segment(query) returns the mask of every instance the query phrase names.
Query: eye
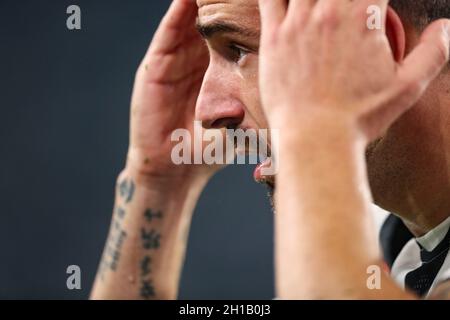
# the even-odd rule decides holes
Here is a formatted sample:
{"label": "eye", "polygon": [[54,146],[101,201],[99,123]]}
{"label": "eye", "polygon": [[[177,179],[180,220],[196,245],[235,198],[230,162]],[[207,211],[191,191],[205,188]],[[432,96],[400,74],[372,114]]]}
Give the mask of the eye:
{"label": "eye", "polygon": [[242,46],[239,45],[234,43],[231,43],[228,47],[228,48],[230,52],[230,59],[235,62],[238,63],[242,62],[242,61],[250,52],[251,51],[247,49]]}

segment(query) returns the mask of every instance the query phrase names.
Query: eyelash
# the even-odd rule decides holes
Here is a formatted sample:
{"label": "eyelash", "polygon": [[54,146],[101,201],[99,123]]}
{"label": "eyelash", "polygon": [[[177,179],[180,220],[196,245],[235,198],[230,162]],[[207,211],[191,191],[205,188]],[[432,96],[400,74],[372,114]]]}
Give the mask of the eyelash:
{"label": "eyelash", "polygon": [[231,55],[231,60],[232,60],[236,63],[238,63],[242,61],[250,52],[250,51],[246,49],[241,46],[234,43],[230,43],[228,47],[232,54]]}

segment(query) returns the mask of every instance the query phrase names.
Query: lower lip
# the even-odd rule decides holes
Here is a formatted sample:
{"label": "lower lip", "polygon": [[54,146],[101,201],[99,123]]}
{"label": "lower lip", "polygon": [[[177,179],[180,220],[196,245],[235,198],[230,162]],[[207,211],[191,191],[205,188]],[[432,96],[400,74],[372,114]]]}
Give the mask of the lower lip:
{"label": "lower lip", "polygon": [[271,164],[269,160],[267,160],[257,165],[253,173],[254,180],[258,182],[262,182],[266,180],[265,176],[262,173],[262,169],[266,167],[270,167],[270,163]]}
{"label": "lower lip", "polygon": [[261,170],[262,164],[258,164],[255,169],[253,173],[253,176],[255,181],[260,182],[262,181],[262,177]]}

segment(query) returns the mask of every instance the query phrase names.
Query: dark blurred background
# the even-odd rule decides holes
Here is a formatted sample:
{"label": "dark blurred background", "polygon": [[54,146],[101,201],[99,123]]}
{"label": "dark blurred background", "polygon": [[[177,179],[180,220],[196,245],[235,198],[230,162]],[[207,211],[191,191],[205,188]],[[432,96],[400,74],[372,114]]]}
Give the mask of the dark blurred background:
{"label": "dark blurred background", "polygon": [[[0,0],[0,87],[1,133],[0,154],[0,299],[88,299],[109,226],[116,178],[123,167],[127,147],[129,103],[135,70],[146,50],[153,33],[171,1],[165,0],[77,0]],[[226,169],[213,179],[202,196],[194,217],[180,292],[181,299],[273,299],[273,245],[272,214],[263,188],[252,181],[252,166],[235,166]],[[66,268],[71,264],[80,265],[82,273],[82,290],[66,289]],[[73,4],[80,6],[82,14],[82,31],[71,31],[66,28],[67,7]]]}

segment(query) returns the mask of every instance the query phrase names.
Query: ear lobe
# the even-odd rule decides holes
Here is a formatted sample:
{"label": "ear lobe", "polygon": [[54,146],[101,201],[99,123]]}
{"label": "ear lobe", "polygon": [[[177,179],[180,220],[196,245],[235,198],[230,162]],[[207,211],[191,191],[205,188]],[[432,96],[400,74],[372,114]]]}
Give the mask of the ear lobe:
{"label": "ear lobe", "polygon": [[387,11],[386,26],[386,35],[389,41],[394,58],[396,62],[402,62],[405,57],[406,45],[406,35],[404,26],[402,21],[397,13],[394,9],[389,6]]}

